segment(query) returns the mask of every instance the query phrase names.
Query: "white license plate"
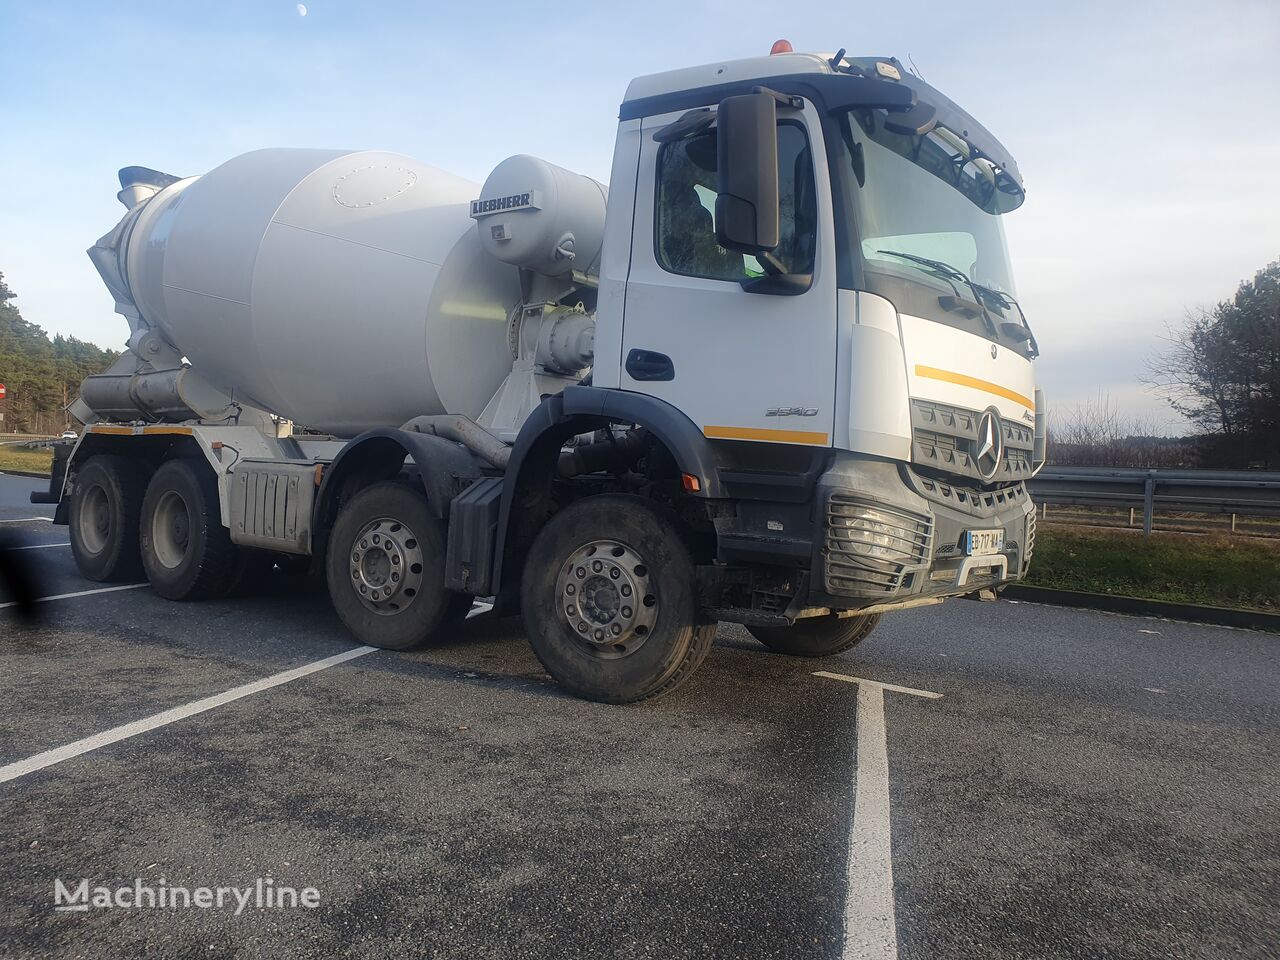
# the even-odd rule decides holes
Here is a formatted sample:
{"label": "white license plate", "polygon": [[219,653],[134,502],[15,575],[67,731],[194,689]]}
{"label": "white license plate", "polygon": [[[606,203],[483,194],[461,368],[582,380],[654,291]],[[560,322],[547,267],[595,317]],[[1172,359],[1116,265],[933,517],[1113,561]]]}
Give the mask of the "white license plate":
{"label": "white license plate", "polygon": [[991,530],[971,530],[964,533],[962,543],[964,554],[972,556],[982,556],[1000,553],[1003,548],[1004,531],[999,529]]}

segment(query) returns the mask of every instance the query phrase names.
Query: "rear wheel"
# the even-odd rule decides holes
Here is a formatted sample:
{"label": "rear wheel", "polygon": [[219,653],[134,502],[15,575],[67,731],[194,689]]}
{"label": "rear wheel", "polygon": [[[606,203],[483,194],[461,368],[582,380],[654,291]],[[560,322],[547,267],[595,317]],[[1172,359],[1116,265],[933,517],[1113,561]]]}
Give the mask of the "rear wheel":
{"label": "rear wheel", "polygon": [[99,455],[89,459],[77,472],[69,508],[69,530],[73,556],[82,575],[91,580],[100,582],[138,580],[142,574],[139,540],[139,522],[147,481],[146,469],[134,461],[121,456]]}
{"label": "rear wheel", "polygon": [[586,498],[565,508],[542,529],[527,558],[522,588],[522,605],[526,630],[536,655],[554,679],[576,695],[599,702],[628,703],[666,694],[687,680],[709,652],[717,625],[700,620],[697,610],[693,561],[673,514],[639,497],[609,495]]}
{"label": "rear wheel", "polygon": [[854,647],[868,635],[880,620],[880,613],[842,618],[832,615],[797,620],[792,626],[776,627],[749,626],[748,630],[759,641],[776,652],[788,655],[814,658],[834,655]]}
{"label": "rear wheel", "polygon": [[151,479],[143,505],[140,531],[143,565],[153,590],[166,599],[181,601],[215,598],[229,592],[239,580],[245,560],[243,553],[231,540],[229,531],[222,525],[216,479],[207,465],[199,461],[180,459],[165,462]]}
{"label": "rear wheel", "polygon": [[423,492],[397,482],[379,482],[357,493],[342,507],[329,538],[326,569],[330,597],[341,620],[361,643],[388,649],[407,650],[429,641],[448,615],[469,602],[443,589],[445,543],[441,521],[433,516]]}

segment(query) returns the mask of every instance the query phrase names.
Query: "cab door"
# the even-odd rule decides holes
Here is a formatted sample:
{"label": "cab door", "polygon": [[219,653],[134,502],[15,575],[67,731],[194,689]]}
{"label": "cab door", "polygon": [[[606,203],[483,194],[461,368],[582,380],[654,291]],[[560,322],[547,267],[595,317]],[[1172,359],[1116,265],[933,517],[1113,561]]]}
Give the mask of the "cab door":
{"label": "cab door", "polygon": [[629,275],[625,294],[621,388],[659,397],[683,411],[708,438],[831,446],[835,421],[836,328],[836,273],[829,183],[818,115],[807,101],[802,109],[780,109],[778,123],[781,242],[773,254],[789,273],[812,275],[808,288],[795,296],[746,292],[741,283],[764,273],[755,258],[726,251],[715,244],[715,127],[679,141],[660,143],[652,135],[681,116],[676,112],[643,120]]}

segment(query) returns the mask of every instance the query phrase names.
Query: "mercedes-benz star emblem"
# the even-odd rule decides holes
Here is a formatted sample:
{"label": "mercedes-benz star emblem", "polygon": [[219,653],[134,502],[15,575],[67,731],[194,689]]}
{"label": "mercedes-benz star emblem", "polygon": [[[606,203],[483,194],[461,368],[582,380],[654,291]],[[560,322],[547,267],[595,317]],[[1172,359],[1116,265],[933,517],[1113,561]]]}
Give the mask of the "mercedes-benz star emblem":
{"label": "mercedes-benz star emblem", "polygon": [[974,443],[974,463],[981,478],[989,482],[995,475],[1001,463],[1003,452],[1003,442],[1001,424],[999,416],[994,410],[986,410],[979,419],[977,437]]}

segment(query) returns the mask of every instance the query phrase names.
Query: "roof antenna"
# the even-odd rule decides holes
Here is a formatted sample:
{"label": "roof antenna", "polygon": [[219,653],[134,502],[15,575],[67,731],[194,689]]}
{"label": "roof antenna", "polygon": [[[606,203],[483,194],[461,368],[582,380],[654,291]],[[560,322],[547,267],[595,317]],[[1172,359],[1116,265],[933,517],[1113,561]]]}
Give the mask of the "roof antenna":
{"label": "roof antenna", "polygon": [[913,58],[909,52],[908,54],[908,59],[911,65],[912,69],[916,76],[925,81],[925,79],[915,63]]}

